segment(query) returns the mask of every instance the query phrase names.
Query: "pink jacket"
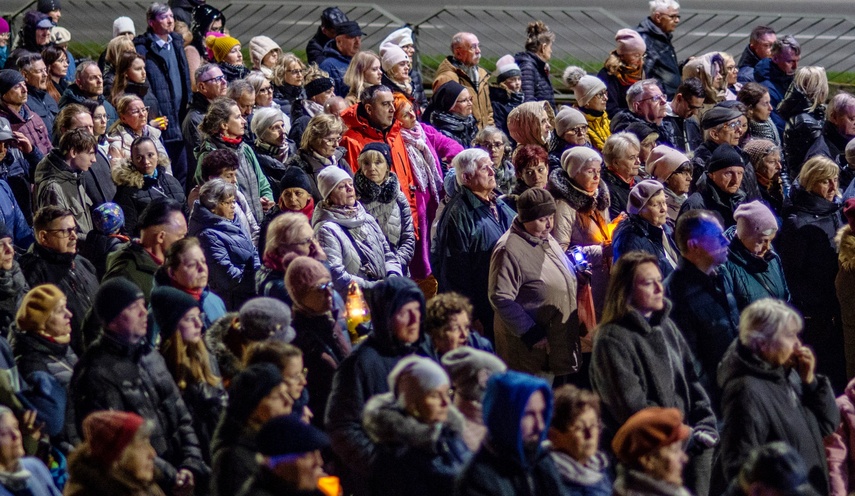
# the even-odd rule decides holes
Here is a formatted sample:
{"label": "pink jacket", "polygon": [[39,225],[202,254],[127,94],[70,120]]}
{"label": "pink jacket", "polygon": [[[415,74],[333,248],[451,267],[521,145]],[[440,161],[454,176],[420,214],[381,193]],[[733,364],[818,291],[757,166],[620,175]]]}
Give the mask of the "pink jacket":
{"label": "pink jacket", "polygon": [[836,431],[824,439],[825,448],[829,469],[830,496],[847,496],[851,490],[855,490],[855,484],[849,482],[855,475],[855,378],[846,387],[843,395],[839,396],[836,401],[841,417],[841,422]]}

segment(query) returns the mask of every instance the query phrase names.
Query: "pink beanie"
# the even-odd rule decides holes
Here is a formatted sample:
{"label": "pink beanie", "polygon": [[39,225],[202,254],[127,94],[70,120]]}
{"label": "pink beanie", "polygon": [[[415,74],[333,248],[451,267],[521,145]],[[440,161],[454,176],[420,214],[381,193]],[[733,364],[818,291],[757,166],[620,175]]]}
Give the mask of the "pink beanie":
{"label": "pink beanie", "polygon": [[768,207],[759,201],[756,200],[751,202],[742,204],[738,206],[734,213],[734,218],[737,223],[737,235],[741,238],[746,235],[757,234],[769,235],[778,229],[778,222],[774,215]]}
{"label": "pink beanie", "polygon": [[615,40],[617,43],[617,53],[622,55],[622,54],[634,52],[637,53],[642,53],[646,52],[646,45],[639,33],[631,29],[621,29],[616,33]]}
{"label": "pink beanie", "polygon": [[647,162],[647,171],[657,180],[664,183],[681,165],[689,161],[688,157],[679,151],[665,145],[658,145],[652,150]]}
{"label": "pink beanie", "polygon": [[602,158],[598,152],[591,148],[584,146],[576,146],[567,150],[562,154],[561,161],[562,168],[566,171],[568,175],[571,179],[581,171],[583,167],[590,161],[598,161],[602,165]]}

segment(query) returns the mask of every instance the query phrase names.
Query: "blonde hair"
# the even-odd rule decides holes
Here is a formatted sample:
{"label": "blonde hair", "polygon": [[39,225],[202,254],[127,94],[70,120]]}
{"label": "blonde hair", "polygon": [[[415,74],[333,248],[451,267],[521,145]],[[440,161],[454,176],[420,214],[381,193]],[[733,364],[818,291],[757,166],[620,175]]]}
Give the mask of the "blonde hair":
{"label": "blonde hair", "polygon": [[358,100],[362,92],[366,88],[364,74],[372,65],[375,61],[380,62],[379,58],[373,51],[361,51],[353,57],[343,77],[344,83],[350,87],[348,96]]}
{"label": "blonde hair", "polygon": [[839,177],[839,166],[832,160],[824,156],[816,155],[807,160],[804,164],[798,176],[798,180],[803,189],[811,192],[822,182],[831,179]]}
{"label": "blonde hair", "polygon": [[292,245],[301,240],[296,239],[297,234],[302,226],[306,224],[311,226],[305,215],[294,212],[285,212],[275,217],[271,222],[266,233],[264,257],[273,255],[284,256],[283,248]]}
{"label": "blonde hair", "polygon": [[[305,71],[306,67],[305,65],[297,56],[290,52],[284,52],[279,58],[276,65],[273,70],[273,83],[278,86],[285,84],[285,74],[289,67],[295,63],[299,65],[301,70]],[[308,79],[307,75],[304,80],[304,81]]]}
{"label": "blonde hair", "polygon": [[603,147],[603,158],[607,168],[615,161],[629,154],[630,147],[635,147],[639,152],[641,148],[641,144],[637,137],[633,134],[628,132],[620,132],[610,135],[607,139]]}
{"label": "blonde hair", "polygon": [[808,110],[809,113],[825,102],[828,96],[829,92],[828,82],[825,69],[819,66],[806,66],[798,69],[795,74],[792,84],[804,94],[811,103],[811,107]]}
{"label": "blonde hair", "polygon": [[345,126],[338,116],[323,113],[315,116],[309,121],[301,138],[300,149],[308,151],[314,148],[319,144],[320,140],[331,134],[342,134],[345,130]]}
{"label": "blonde hair", "polygon": [[170,337],[165,340],[161,346],[161,351],[167,366],[179,389],[184,390],[190,385],[204,382],[212,386],[221,385],[222,379],[213,373],[210,363],[209,353],[203,339],[195,343],[185,343],[180,331],[176,330]]}
{"label": "blonde hair", "polygon": [[126,37],[128,36],[119,36],[110,40],[107,46],[105,54],[105,61],[114,68],[116,68],[119,62],[121,55],[125,52],[135,52],[134,42]]}

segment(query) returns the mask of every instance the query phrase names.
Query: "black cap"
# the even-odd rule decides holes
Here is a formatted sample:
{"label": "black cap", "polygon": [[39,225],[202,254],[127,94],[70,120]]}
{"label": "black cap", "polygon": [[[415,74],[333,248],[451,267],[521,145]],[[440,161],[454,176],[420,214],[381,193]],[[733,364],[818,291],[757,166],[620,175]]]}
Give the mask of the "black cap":
{"label": "black cap", "polygon": [[713,153],[706,167],[708,173],[710,173],[733,166],[745,167],[742,155],[733,147],[726,143],[719,145]]}
{"label": "black cap", "polygon": [[300,188],[311,194],[313,190],[311,182],[307,174],[300,167],[288,167],[283,174],[279,184],[280,190],[284,192],[286,189],[295,188]]}
{"label": "black cap", "polygon": [[120,313],[139,299],[144,299],[144,295],[141,289],[133,282],[123,277],[117,277],[108,280],[102,284],[95,295],[94,306],[94,311],[105,327],[114,320]]}
{"label": "black cap", "polygon": [[304,423],[293,415],[285,415],[271,419],[263,425],[256,437],[258,452],[265,456],[299,455],[324,448],[330,445],[330,440],[326,434],[312,425]]}
{"label": "black cap", "polygon": [[786,443],[778,441],[755,448],[750,454],[740,471],[739,480],[748,484],[757,482],[776,490],[778,494],[789,496],[814,496],[818,494],[809,483],[807,467],[800,454]]}
{"label": "black cap", "polygon": [[337,7],[329,7],[323,11],[321,18],[321,24],[323,28],[333,28],[349,20],[345,13]]}
{"label": "black cap", "polygon": [[336,35],[354,36],[362,36],[366,33],[363,33],[359,25],[356,21],[346,21],[335,26]]}
{"label": "black cap", "polygon": [[229,389],[229,401],[226,412],[229,417],[241,424],[245,422],[263,399],[283,382],[281,372],[273,363],[260,363],[251,365],[238,374],[231,382]]}

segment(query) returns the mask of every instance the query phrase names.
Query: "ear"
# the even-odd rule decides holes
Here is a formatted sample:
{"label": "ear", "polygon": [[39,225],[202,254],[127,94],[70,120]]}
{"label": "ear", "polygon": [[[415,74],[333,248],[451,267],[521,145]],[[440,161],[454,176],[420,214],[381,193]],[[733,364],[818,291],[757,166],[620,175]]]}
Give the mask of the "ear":
{"label": "ear", "polygon": [[651,454],[641,456],[638,460],[638,462],[645,472],[650,473],[655,469],[656,465],[656,458]]}
{"label": "ear", "polygon": [[47,231],[45,230],[41,230],[36,233],[38,244],[43,245],[45,244],[46,239],[47,235]]}

